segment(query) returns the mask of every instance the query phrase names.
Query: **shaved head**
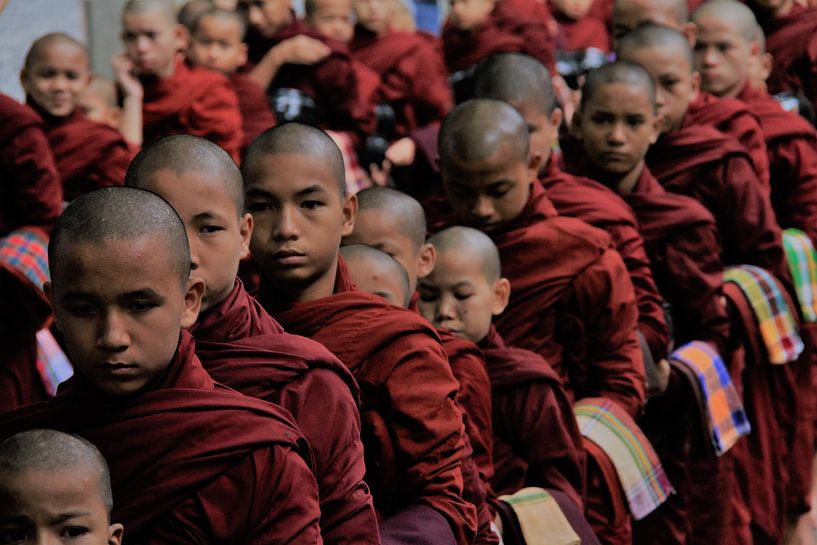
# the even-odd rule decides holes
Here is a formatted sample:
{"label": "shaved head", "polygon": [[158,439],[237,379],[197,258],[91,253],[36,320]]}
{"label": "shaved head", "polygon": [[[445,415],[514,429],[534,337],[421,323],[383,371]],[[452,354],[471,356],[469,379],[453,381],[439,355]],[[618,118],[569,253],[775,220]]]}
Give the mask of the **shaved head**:
{"label": "shaved head", "polygon": [[[246,33],[247,27],[247,20],[239,11],[231,11],[214,7],[211,2],[207,1],[209,8],[203,10],[197,13],[196,17],[190,21],[189,29],[192,35],[196,33],[202,20],[206,18],[212,18],[236,24],[240,29],[242,40]],[[198,1],[205,1],[203,0],[195,0]]]}
{"label": "shaved head", "polygon": [[697,24],[707,19],[715,19],[727,24],[743,39],[747,42],[757,41],[758,33],[763,33],[752,10],[744,4],[735,0],[709,0],[695,10],[691,20]]}
{"label": "shaved head", "polygon": [[412,197],[402,192],[389,188],[375,186],[363,190],[357,194],[358,200],[358,212],[369,210],[376,210],[396,219],[404,234],[411,239],[417,250],[425,243],[426,235],[426,217],[423,209],[419,202]]}
{"label": "shaved head", "polygon": [[686,60],[692,72],[695,66],[693,51],[686,36],[678,30],[652,23],[647,23],[630,32],[618,40],[616,50],[618,58],[624,60],[629,60],[629,54],[642,49],[662,49],[672,51],[675,58],[682,58]]}
{"label": "shaved head", "polygon": [[113,500],[108,466],[103,456],[94,445],[82,438],[58,431],[43,429],[37,429],[16,434],[0,441],[0,475],[11,475],[27,471],[64,472],[81,475],[91,474],[97,477],[100,488],[98,491],[109,514],[113,506]]}
{"label": "shaved head", "polygon": [[543,113],[549,114],[556,108],[556,102],[550,74],[545,66],[533,57],[519,53],[501,53],[490,57],[481,63],[476,70],[474,76],[474,94],[476,98],[494,99],[514,103],[523,103],[531,106]]}
{"label": "shaved head", "polygon": [[263,133],[252,143],[248,149],[242,165],[242,172],[247,183],[251,182],[258,174],[258,161],[261,157],[287,154],[311,156],[328,166],[333,174],[340,194],[344,198],[346,192],[345,179],[345,169],[342,153],[333,140],[322,130],[306,125],[298,123],[287,123],[268,130]]}
{"label": "shaved head", "polygon": [[160,13],[166,17],[167,22],[172,25],[177,23],[175,3],[171,0],[128,0],[125,4],[122,11],[123,15],[128,14]]}
{"label": "shaved head", "polygon": [[398,306],[408,307],[412,292],[408,273],[398,261],[388,254],[376,248],[361,244],[353,244],[340,247],[340,254],[343,258],[355,283],[360,289],[380,296]]}
{"label": "shaved head", "polygon": [[47,34],[36,40],[31,46],[25,58],[23,69],[30,70],[35,63],[42,58],[46,51],[51,47],[55,45],[66,45],[70,47],[74,47],[82,51],[85,55],[87,60],[87,53],[84,44],[67,34],[59,32]]}
{"label": "shaved head", "polygon": [[190,135],[174,135],[159,139],[142,149],[129,166],[124,185],[153,191],[156,173],[167,169],[177,176],[189,172],[206,172],[209,178],[216,178],[222,182],[225,189],[235,203],[237,214],[242,215],[244,206],[243,185],[241,172],[229,154],[214,143],[204,138]]}
{"label": "shaved head", "polygon": [[505,151],[511,151],[513,158],[527,162],[529,151],[529,136],[526,123],[517,110],[505,102],[492,99],[474,99],[461,104],[448,114],[441,127],[439,138],[440,161],[444,164],[452,162],[465,163],[476,162],[488,160]]}
{"label": "shaved head", "polygon": [[177,17],[178,22],[187,28],[192,33],[193,33],[200,17],[206,12],[214,7],[210,0],[189,0],[178,10]]}
{"label": "shaved head", "polygon": [[472,255],[478,258],[483,273],[488,282],[494,282],[501,277],[501,263],[498,249],[490,237],[481,231],[469,227],[455,226],[441,231],[430,237],[429,241],[436,249],[439,255],[448,252],[455,252],[459,255]]}
{"label": "shaved head", "polygon": [[613,16],[614,23],[625,16],[630,13],[639,12],[647,19],[641,22],[660,22],[652,19],[660,16],[661,19],[660,24],[667,24],[671,22],[673,27],[679,27],[688,21],[689,15],[687,0],[616,0],[614,4]]}
{"label": "shaved head", "polygon": [[100,189],[83,195],[72,202],[57,221],[51,235],[48,252],[51,277],[56,288],[61,269],[73,245],[80,243],[96,244],[108,241],[134,241],[149,237],[163,240],[167,247],[166,257],[177,272],[182,285],[186,287],[190,272],[191,258],[187,235],[184,225],[172,206],[156,194],[140,189],[129,187],[114,187]]}
{"label": "shaved head", "polygon": [[592,99],[598,90],[604,86],[619,83],[634,87],[643,89],[655,109],[656,103],[655,85],[651,76],[644,68],[637,64],[627,61],[617,61],[598,68],[589,72],[583,88],[580,107],[582,111]]}

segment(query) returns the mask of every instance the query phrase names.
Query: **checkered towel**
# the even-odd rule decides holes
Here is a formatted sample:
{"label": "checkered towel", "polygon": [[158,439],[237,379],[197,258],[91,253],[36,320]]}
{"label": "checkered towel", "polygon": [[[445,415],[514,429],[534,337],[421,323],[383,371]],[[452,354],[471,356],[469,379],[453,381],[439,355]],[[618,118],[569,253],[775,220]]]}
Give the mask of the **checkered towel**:
{"label": "checkered towel", "polygon": [[783,236],[784,247],[788,263],[793,279],[799,303],[804,319],[808,322],[817,322],[817,253],[809,237],[803,232],[797,229],[785,229]]}
{"label": "checkered towel", "polygon": [[704,418],[716,455],[720,456],[727,451],[742,437],[751,433],[751,427],[742,403],[729,374],[719,354],[708,343],[693,341],[675,350],[669,359],[672,366],[680,367],[685,375],[694,377],[702,394]]}
{"label": "checkered towel", "polygon": [[761,268],[748,265],[727,268],[724,273],[724,281],[734,283],[746,297],[753,311],[770,364],[785,364],[796,360],[805,348],[797,331],[794,318],[776,279],[769,273]]}
{"label": "checkered towel", "polygon": [[554,498],[545,490],[541,488],[529,487],[520,490],[512,495],[500,496],[500,500],[510,505],[518,521],[526,545],[581,545],[581,540],[572,527]]}
{"label": "checkered towel", "polygon": [[631,513],[636,521],[642,519],[662,504],[674,491],[652,446],[629,415],[612,401],[600,398],[587,398],[578,402],[574,408],[581,434],[604,451],[613,463],[628,501]]}
{"label": "checkered towel", "polygon": [[73,376],[73,368],[67,357],[58,344],[56,340],[48,329],[43,329],[36,333],[37,343],[37,359],[36,366],[41,379],[47,393],[52,396],[55,396],[59,385]]}
{"label": "checkered towel", "polygon": [[42,290],[44,284],[48,279],[48,264],[47,251],[48,241],[45,233],[37,229],[23,229],[12,232],[0,240],[0,262],[17,270],[30,280],[33,285]]}

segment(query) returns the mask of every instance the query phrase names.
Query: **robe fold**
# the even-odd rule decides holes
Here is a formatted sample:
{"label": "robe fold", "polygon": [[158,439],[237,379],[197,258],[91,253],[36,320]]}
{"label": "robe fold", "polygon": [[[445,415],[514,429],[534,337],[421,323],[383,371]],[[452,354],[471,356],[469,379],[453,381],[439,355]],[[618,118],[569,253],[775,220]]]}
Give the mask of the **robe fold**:
{"label": "robe fold", "polygon": [[315,474],[320,495],[321,531],[325,544],[379,544],[377,521],[368,487],[363,480],[365,472],[363,447],[360,436],[360,418],[357,406],[359,392],[356,382],[346,367],[323,346],[313,340],[285,333],[281,327],[244,289],[239,280],[226,299],[203,313],[190,330],[196,340],[196,351],[205,369],[215,380],[248,396],[259,398],[285,408],[292,416],[312,448],[315,458]]}
{"label": "robe fold", "polygon": [[533,486],[563,491],[581,510],[583,504],[585,469],[585,454],[571,404],[559,378],[547,362],[534,352],[507,346],[493,327],[488,336],[480,342],[491,382],[493,407],[494,467],[493,489],[499,495],[512,494],[525,487]]}
{"label": "robe fold", "polygon": [[550,12],[546,4],[535,0],[505,0],[498,2],[485,23],[479,28],[473,31],[465,31],[454,28],[450,23],[446,23],[442,31],[444,60],[450,74],[467,69],[493,54],[513,52],[529,54],[549,69],[551,73],[555,73],[554,41],[549,29]]}
{"label": "robe fold", "polygon": [[606,24],[596,18],[589,15],[577,20],[572,20],[554,13],[554,17],[558,25],[558,31],[555,40],[555,46],[557,50],[572,51],[584,50],[594,48],[606,53],[611,51],[611,39]]}
{"label": "robe fold", "polygon": [[176,355],[158,381],[140,393],[123,398],[105,396],[80,375],[61,385],[59,396],[48,402],[34,405],[12,412],[0,419],[0,434],[5,435],[32,428],[50,428],[77,434],[97,445],[109,464],[116,503],[111,519],[125,523],[132,542],[153,544],[235,542],[258,544],[321,543],[318,521],[320,512],[309,447],[284,410],[262,401],[243,396],[216,383],[204,371],[194,353],[194,342],[189,334],[182,331]]}
{"label": "robe fold", "polygon": [[392,32],[379,36],[357,25],[350,49],[353,58],[369,67],[380,76],[379,100],[388,103],[395,111],[397,137],[404,137],[414,130],[434,122],[441,122],[453,105],[453,99],[441,53],[428,39],[418,33]]}
{"label": "robe fold", "polygon": [[190,67],[178,59],[173,76],[163,79],[153,76],[141,78],[144,89],[143,118],[143,131],[145,144],[164,136],[179,134],[189,134],[206,138],[217,144],[230,154],[236,162],[240,162],[240,151],[244,138],[238,99],[228,80],[224,75],[206,69]]}
{"label": "robe fold", "polygon": [[276,125],[276,119],[270,107],[269,100],[264,90],[244,73],[238,72],[229,76],[229,84],[237,96],[242,122],[243,138],[242,149],[244,150],[264,131]]}
{"label": "robe fold", "polygon": [[290,304],[284,293],[276,292],[272,285],[263,280],[259,292],[261,302],[289,332],[306,336],[325,345],[350,369],[361,389],[361,413],[367,470],[366,481],[371,488],[375,506],[381,518],[386,519],[411,505],[427,505],[447,518],[458,544],[465,545],[473,540],[477,524],[474,506],[462,499],[463,483],[462,461],[465,454],[462,417],[455,399],[458,388],[437,335],[432,326],[413,312],[386,304],[381,298],[357,290],[350,280],[344,262],[339,258],[334,294],[314,301]]}
{"label": "robe fold", "polygon": [[638,313],[633,287],[621,257],[610,246],[610,239],[604,232],[573,218],[559,217],[540,184],[533,184],[529,202],[517,218],[489,233],[497,245],[503,266],[503,275],[510,280],[512,290],[509,306],[495,321],[498,330],[508,344],[536,352],[545,358],[565,382],[565,387],[573,399],[595,396],[607,397],[617,402],[631,415],[639,415],[645,399],[644,366],[637,334]]}
{"label": "robe fold", "polygon": [[62,211],[63,192],[60,177],[47,139],[43,131],[43,121],[30,107],[20,104],[8,96],[0,94],[0,181],[0,237],[24,226],[36,226],[49,232]]}

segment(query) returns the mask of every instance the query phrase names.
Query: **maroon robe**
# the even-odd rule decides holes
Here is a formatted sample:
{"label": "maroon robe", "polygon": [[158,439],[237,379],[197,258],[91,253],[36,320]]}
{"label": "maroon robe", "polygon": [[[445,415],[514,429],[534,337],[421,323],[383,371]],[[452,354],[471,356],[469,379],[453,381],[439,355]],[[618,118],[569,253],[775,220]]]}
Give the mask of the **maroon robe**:
{"label": "maroon robe", "polygon": [[589,15],[577,20],[568,19],[556,13],[554,17],[559,26],[555,41],[557,50],[573,51],[594,48],[609,54],[611,47],[611,40],[606,23]]}
{"label": "maroon robe", "polygon": [[377,521],[368,488],[363,479],[365,472],[363,447],[360,437],[360,418],[357,407],[358,387],[347,368],[323,346],[307,338],[287,334],[244,289],[239,280],[226,299],[203,313],[190,331],[196,339],[196,350],[206,371],[217,381],[246,395],[266,400],[284,408],[291,414],[313,450],[321,507],[321,532],[326,544],[379,544]]}
{"label": "maroon robe", "polygon": [[153,76],[145,76],[141,78],[144,89],[143,118],[143,131],[145,144],[164,136],[179,134],[189,134],[206,138],[217,144],[230,154],[236,162],[240,162],[240,151],[244,138],[238,100],[226,77],[216,72],[201,68],[191,68],[178,59],[173,76],[163,79]]}
{"label": "maroon robe", "polygon": [[461,463],[465,454],[462,417],[455,400],[458,388],[437,335],[430,324],[411,311],[386,304],[380,297],[356,290],[349,278],[343,260],[339,258],[334,294],[314,301],[292,304],[267,281],[263,280],[259,291],[261,301],[288,331],[309,337],[327,346],[352,372],[361,388],[361,412],[367,471],[366,480],[372,489],[375,507],[382,518],[393,517],[413,505],[426,505],[446,518],[458,543],[464,545],[472,542],[477,525],[474,506],[462,499],[463,477]]}
{"label": "maroon robe", "polygon": [[230,85],[237,96],[242,122],[242,126],[244,137],[242,148],[244,150],[264,131],[276,125],[276,119],[270,108],[269,100],[263,89],[246,74],[238,72],[231,75],[229,79]]}
{"label": "maroon robe", "polygon": [[49,232],[61,212],[63,199],[62,186],[52,153],[43,130],[42,120],[32,109],[17,102],[6,95],[0,94],[0,181],[0,237],[24,226],[37,226]]}
{"label": "maroon robe", "polygon": [[493,327],[488,336],[480,342],[491,382],[493,405],[494,464],[495,472],[492,484],[496,494],[512,494],[524,487],[531,486],[560,490],[566,494],[581,508],[583,503],[585,468],[585,454],[571,404],[558,376],[546,361],[533,352],[507,346]]}
{"label": "maroon robe", "polygon": [[0,422],[0,434],[5,435],[33,428],[51,428],[79,435],[97,445],[110,466],[115,504],[111,519],[126,524],[132,542],[202,544],[218,542],[237,542],[249,544],[320,543],[318,498],[308,446],[284,410],[262,401],[249,398],[214,383],[201,366],[194,352],[194,342],[188,333],[182,332],[176,355],[159,381],[137,395],[120,398],[104,395],[80,375],[61,385],[60,394],[50,402],[30,406],[5,415]]}
{"label": "maroon robe", "polygon": [[465,31],[454,28],[450,23],[446,23],[442,32],[444,58],[449,74],[468,69],[493,54],[513,52],[524,53],[535,58],[555,74],[554,42],[548,27],[550,16],[549,10],[543,2],[536,0],[503,0],[498,2],[483,26],[473,31]]}
{"label": "maroon robe", "polygon": [[512,290],[509,306],[495,321],[498,330],[508,344],[537,352],[549,362],[564,381],[571,398],[607,397],[615,401],[631,415],[640,414],[645,398],[644,369],[637,333],[638,312],[631,281],[619,254],[610,247],[609,237],[603,232],[573,218],[559,217],[540,184],[533,184],[530,199],[520,216],[490,233],[500,252],[504,275],[510,280]]}

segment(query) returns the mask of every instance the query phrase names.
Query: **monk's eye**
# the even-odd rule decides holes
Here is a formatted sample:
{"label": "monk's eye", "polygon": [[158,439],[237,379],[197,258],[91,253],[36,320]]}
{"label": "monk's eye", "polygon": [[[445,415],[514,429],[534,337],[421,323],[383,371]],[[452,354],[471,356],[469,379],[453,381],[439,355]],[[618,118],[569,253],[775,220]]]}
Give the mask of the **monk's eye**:
{"label": "monk's eye", "polygon": [[87,528],[79,526],[70,526],[62,529],[60,533],[60,537],[66,537],[74,539],[81,537],[89,533],[89,531]]}
{"label": "monk's eye", "polygon": [[80,79],[80,75],[78,72],[70,71],[66,73],[67,78],[71,80],[78,80]]}
{"label": "monk's eye", "polygon": [[23,543],[27,541],[28,537],[25,529],[18,528],[8,528],[4,529],[0,529],[0,545]]}
{"label": "monk's eye", "polygon": [[313,210],[318,208],[324,205],[324,203],[320,201],[314,200],[309,200],[301,203],[301,207],[306,209],[309,210]]}
{"label": "monk's eye", "polygon": [[420,300],[424,302],[430,303],[439,300],[440,294],[436,292],[423,288],[419,288],[418,291]]}
{"label": "monk's eye", "polygon": [[272,209],[272,206],[270,204],[262,202],[257,202],[253,203],[248,203],[246,207],[248,212],[253,213],[253,212],[257,213],[267,211]]}
{"label": "monk's eye", "polygon": [[631,117],[626,119],[629,126],[637,128],[643,125],[645,121],[644,118],[640,117]]}
{"label": "monk's eye", "polygon": [[151,301],[132,301],[127,304],[127,311],[129,312],[138,314],[147,312],[159,305]]}
{"label": "monk's eye", "polygon": [[68,307],[68,311],[72,314],[78,317],[91,317],[95,315],[97,310],[94,306],[90,305],[75,305]]}
{"label": "monk's eye", "polygon": [[456,299],[461,301],[466,300],[472,297],[474,293],[466,292],[458,292],[453,295]]}
{"label": "monk's eye", "polygon": [[204,226],[198,231],[202,234],[213,234],[219,232],[224,231],[224,228],[220,226],[212,225],[206,225],[208,226]]}

